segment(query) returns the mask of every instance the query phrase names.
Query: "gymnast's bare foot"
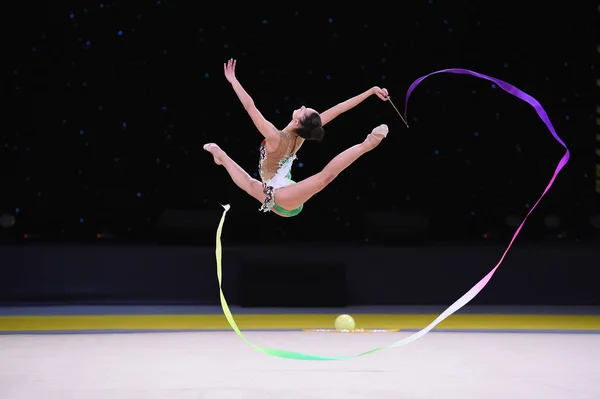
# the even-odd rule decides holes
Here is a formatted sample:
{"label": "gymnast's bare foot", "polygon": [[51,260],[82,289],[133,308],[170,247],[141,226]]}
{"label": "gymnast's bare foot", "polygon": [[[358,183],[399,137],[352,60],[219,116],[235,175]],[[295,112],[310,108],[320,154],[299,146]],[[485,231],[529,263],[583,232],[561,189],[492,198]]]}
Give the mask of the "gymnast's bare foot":
{"label": "gymnast's bare foot", "polygon": [[368,135],[363,144],[366,146],[368,150],[371,150],[378,146],[384,137],[385,138],[387,135],[389,130],[387,125],[383,124],[382,125],[375,127],[372,132]]}
{"label": "gymnast's bare foot", "polygon": [[222,165],[221,158],[224,154],[224,151],[216,144],[212,143],[208,143],[203,146],[203,149],[209,152],[213,155],[215,164],[220,165]]}

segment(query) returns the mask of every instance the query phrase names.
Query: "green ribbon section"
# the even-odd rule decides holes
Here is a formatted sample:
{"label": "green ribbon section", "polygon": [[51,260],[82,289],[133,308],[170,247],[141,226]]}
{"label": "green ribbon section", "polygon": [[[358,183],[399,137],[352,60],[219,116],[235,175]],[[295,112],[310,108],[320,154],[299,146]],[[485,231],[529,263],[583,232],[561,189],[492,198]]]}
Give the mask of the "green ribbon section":
{"label": "green ribbon section", "polygon": [[222,289],[222,253],[221,236],[226,214],[231,205],[224,205],[224,211],[217,230],[216,239],[216,252],[217,274],[219,284],[220,298],[222,308],[225,316],[231,327],[240,338],[256,350],[271,356],[296,360],[328,361],[339,360],[346,360],[362,356],[376,352],[387,347],[376,348],[359,354],[354,355],[337,357],[316,355],[262,347],[251,342],[243,335],[236,323],[230,310]]}

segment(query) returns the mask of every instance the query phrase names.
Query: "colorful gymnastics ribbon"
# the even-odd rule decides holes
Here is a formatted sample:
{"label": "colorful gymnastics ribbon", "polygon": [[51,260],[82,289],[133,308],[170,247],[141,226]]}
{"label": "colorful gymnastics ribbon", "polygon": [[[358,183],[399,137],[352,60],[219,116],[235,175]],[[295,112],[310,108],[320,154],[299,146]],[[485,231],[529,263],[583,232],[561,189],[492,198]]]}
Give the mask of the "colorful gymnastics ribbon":
{"label": "colorful gymnastics ribbon", "polygon": [[219,284],[221,305],[226,318],[233,329],[240,338],[255,349],[268,355],[283,358],[298,360],[345,360],[355,358],[376,352],[384,349],[408,345],[428,333],[438,324],[471,301],[488,283],[502,262],[521,230],[530,215],[553,184],[558,174],[569,160],[570,153],[564,142],[560,139],[552,125],[546,112],[537,100],[506,82],[475,72],[464,69],[447,69],[434,72],[418,79],[410,86],[406,95],[405,118],[409,95],[419,83],[429,76],[434,74],[447,72],[458,74],[467,74],[491,81],[507,92],[530,104],[536,111],[539,116],[546,125],[554,137],[567,151],[559,163],[549,183],[538,200],[531,208],[517,229],[504,253],[495,267],[466,293],[450,306],[425,328],[401,340],[386,346],[377,348],[358,354],[337,357],[306,354],[262,347],[254,344],[245,338],[239,329],[231,313],[222,290],[222,258],[221,235],[226,213],[230,209],[230,205],[225,205],[223,214],[217,230],[216,244],[216,251],[217,273]]}

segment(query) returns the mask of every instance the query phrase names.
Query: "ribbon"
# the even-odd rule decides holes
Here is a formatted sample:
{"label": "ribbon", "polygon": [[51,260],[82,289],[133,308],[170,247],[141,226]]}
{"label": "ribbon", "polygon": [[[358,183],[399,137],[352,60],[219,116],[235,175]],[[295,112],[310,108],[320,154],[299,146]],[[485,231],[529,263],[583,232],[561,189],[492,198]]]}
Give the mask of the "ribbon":
{"label": "ribbon", "polygon": [[524,225],[527,219],[553,184],[558,174],[569,160],[570,153],[567,147],[557,134],[546,112],[537,100],[507,82],[465,69],[446,69],[431,73],[416,80],[409,88],[406,95],[405,114],[406,118],[409,96],[418,84],[431,75],[445,72],[470,75],[491,81],[507,92],[526,102],[532,106],[558,142],[565,148],[566,152],[558,164],[550,181],[540,197],[531,208],[515,232],[507,248],[494,268],[467,292],[449,307],[427,326],[421,330],[399,341],[358,354],[343,356],[326,356],[307,354],[263,347],[256,345],[244,337],[237,325],[227,304],[222,288],[222,257],[221,234],[226,214],[231,205],[224,205],[224,211],[217,230],[216,241],[216,252],[217,274],[219,285],[221,305],[226,318],[232,328],[241,339],[258,351],[276,357],[298,360],[317,360],[322,361],[345,360],[359,357],[389,348],[408,345],[428,333],[437,325],[471,301],[488,283],[502,262]]}

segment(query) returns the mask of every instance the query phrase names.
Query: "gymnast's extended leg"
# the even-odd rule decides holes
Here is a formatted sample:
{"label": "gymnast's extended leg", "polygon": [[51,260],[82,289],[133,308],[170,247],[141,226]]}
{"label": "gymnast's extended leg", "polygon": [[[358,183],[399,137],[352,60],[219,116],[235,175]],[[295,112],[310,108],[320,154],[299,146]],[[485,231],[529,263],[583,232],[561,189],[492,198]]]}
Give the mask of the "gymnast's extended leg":
{"label": "gymnast's extended leg", "polygon": [[212,154],[217,165],[223,165],[229,174],[234,183],[240,188],[256,199],[261,203],[265,201],[266,196],[263,191],[263,185],[257,180],[253,178],[243,169],[226,154],[217,144],[211,143],[204,145],[204,149]]}
{"label": "gymnast's extended leg", "polygon": [[292,210],[297,208],[323,189],[333,181],[340,173],[354,162],[361,156],[377,147],[383,138],[387,137],[388,129],[387,125],[380,125],[373,130],[362,143],[353,146],[339,154],[326,165],[322,171],[296,184],[277,189],[275,193],[275,203],[281,207],[288,210]]}

